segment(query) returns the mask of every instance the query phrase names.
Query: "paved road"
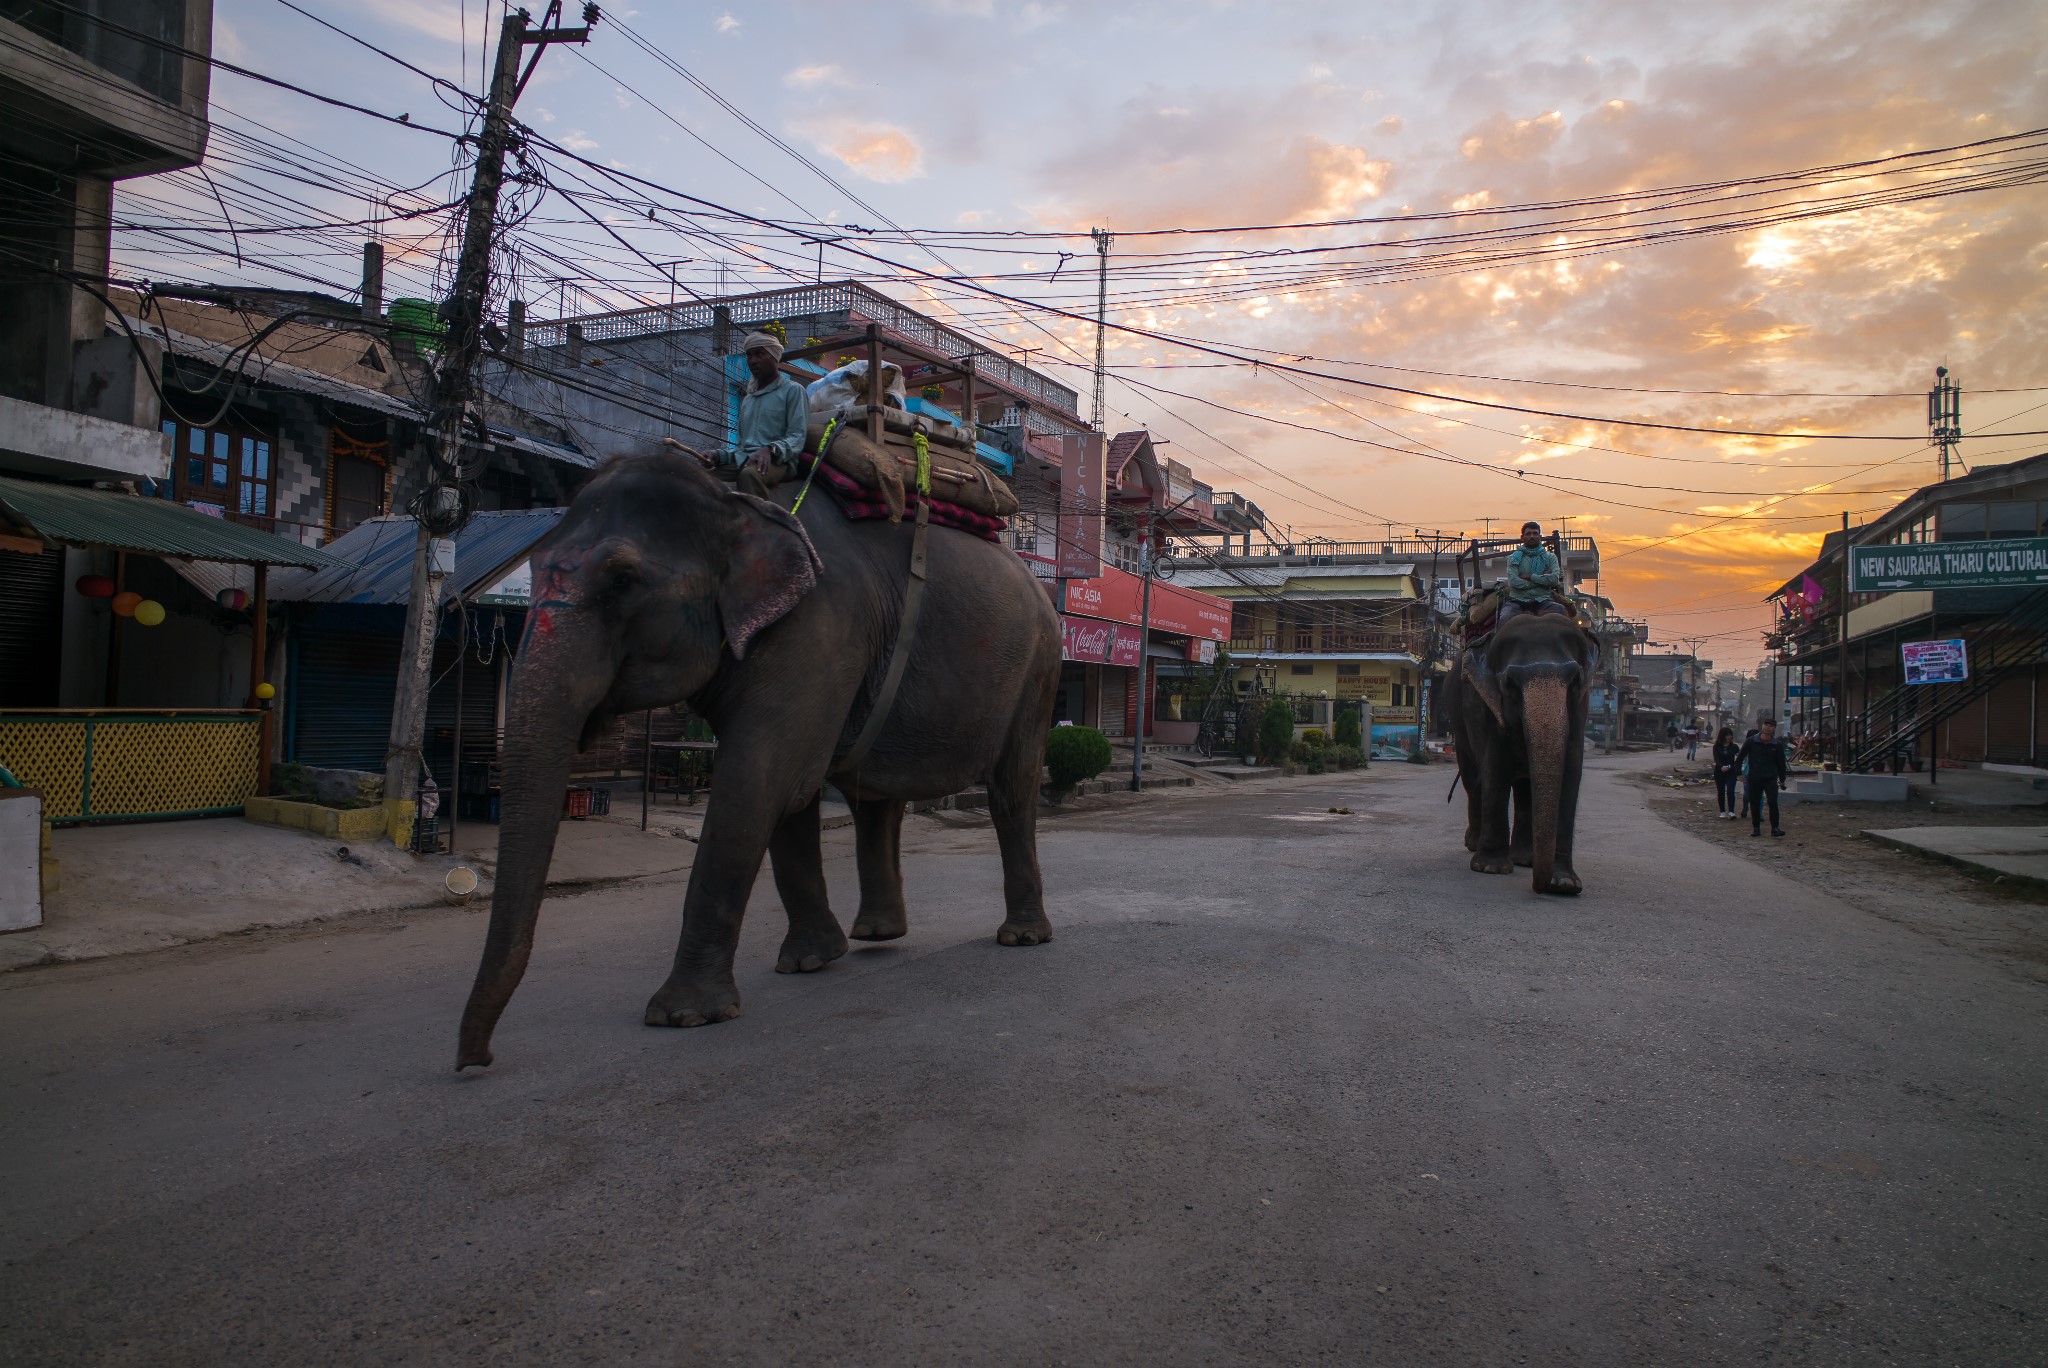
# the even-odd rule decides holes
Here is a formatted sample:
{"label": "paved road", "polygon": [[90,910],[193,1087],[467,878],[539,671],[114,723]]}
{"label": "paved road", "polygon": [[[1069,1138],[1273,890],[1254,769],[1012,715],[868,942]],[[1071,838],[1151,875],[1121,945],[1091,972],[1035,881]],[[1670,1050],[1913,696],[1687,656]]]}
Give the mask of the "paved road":
{"label": "paved road", "polygon": [[[530,977],[498,1035],[495,1069],[454,1076],[453,1030],[482,928],[475,914],[0,976],[0,1341],[13,1364],[1158,1362],[2016,1364],[2048,1361],[2047,998],[1998,966],[1721,855],[1665,826],[1604,772],[1588,778],[1579,901],[1536,899],[1523,881],[1467,874],[1444,769],[1387,768],[1053,818],[1042,840],[1059,940],[1036,950],[994,946],[1000,878],[989,833],[913,822],[911,937],[800,979],[770,973],[780,918],[764,879],[742,953],[743,1019],[682,1033],[637,1024],[670,950],[679,884],[604,891],[551,903]],[[854,883],[843,832],[831,872],[847,917]]]}

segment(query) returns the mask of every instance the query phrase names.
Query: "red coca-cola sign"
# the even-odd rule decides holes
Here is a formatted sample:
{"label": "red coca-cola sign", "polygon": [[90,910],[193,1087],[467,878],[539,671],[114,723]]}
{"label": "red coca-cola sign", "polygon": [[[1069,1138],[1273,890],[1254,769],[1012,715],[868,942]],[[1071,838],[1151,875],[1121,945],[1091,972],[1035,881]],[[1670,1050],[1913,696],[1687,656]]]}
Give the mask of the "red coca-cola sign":
{"label": "red coca-cola sign", "polygon": [[1067,660],[1129,667],[1138,664],[1140,643],[1138,631],[1134,628],[1096,619],[1068,616],[1062,616],[1063,658]]}

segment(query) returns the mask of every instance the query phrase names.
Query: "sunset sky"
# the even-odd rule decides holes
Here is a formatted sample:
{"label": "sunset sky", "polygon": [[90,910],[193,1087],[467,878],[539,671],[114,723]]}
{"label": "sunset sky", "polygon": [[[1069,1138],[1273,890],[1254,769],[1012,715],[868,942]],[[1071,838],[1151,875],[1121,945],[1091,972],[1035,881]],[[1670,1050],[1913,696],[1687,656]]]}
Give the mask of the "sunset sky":
{"label": "sunset sky", "polygon": [[[987,290],[1086,314],[1094,308],[1092,225],[1119,232],[1389,218],[1728,180],[1974,142],[2048,124],[2048,8],[2035,4],[1403,4],[928,3],[622,6],[586,49],[549,51],[518,111],[545,138],[594,162],[764,218],[958,232],[1077,230],[1082,237],[867,242],[874,255],[907,268],[891,292],[1015,347],[1086,396],[1093,329],[908,273],[979,276]],[[1924,435],[1924,392],[1942,362],[1964,383],[1965,460],[1997,463],[2048,450],[2048,437],[2000,437],[2047,426],[2048,189],[2027,184],[1620,250],[1393,282],[1355,276],[1420,227],[1375,224],[1194,237],[1120,237],[1111,260],[1112,321],[1358,380],[1600,418],[1810,434]],[[1933,453],[1916,442],[1748,439],[1483,409],[1253,368],[1161,340],[1111,335],[1113,425],[1147,424],[1214,485],[1241,491],[1303,538],[1567,519],[1601,538],[1607,594],[1665,643],[1693,638],[1722,667],[1755,662],[1765,594],[1798,568],[1845,508],[1860,522],[1936,476]],[[750,229],[742,244],[783,271],[611,204],[548,197],[528,228],[591,275],[572,311],[671,291],[648,261],[673,262],[684,289],[766,289],[816,269],[816,248]],[[422,78],[269,0],[219,0],[219,57],[433,127],[461,124]],[[221,72],[213,96],[222,127],[298,139],[404,188],[450,170],[448,140],[378,122]],[[473,92],[501,8],[423,0],[305,1],[306,8]],[[235,262],[155,255],[131,235],[119,255],[136,272],[266,282],[262,253],[297,251],[299,269],[352,288],[345,244],[268,239]],[[826,174],[811,170],[628,39],[634,31]],[[242,181],[268,183],[218,131],[209,168],[239,207]],[[369,216],[367,200],[330,187],[294,185],[291,194],[344,220]],[[520,290],[546,313],[562,295],[539,278],[570,273],[534,253]],[[1925,172],[1757,201],[1760,205],[1927,181]],[[826,278],[883,273],[873,261],[827,246]],[[192,183],[129,187],[201,211]],[[1239,251],[1341,248],[1250,263]],[[451,199],[446,176],[421,194]]]}

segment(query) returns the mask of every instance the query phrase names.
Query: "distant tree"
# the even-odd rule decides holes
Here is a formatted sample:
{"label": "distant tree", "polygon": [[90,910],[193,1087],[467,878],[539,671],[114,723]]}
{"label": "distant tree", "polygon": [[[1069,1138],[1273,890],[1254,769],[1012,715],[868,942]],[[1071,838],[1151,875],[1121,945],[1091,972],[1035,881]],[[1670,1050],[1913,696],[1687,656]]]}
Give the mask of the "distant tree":
{"label": "distant tree", "polygon": [[1361,726],[1357,708],[1352,706],[1338,708],[1334,723],[1334,741],[1336,745],[1357,748],[1362,746]]}
{"label": "distant tree", "polygon": [[1294,721],[1292,707],[1284,701],[1275,698],[1266,704],[1259,717],[1257,754],[1262,763],[1275,764],[1285,761],[1292,751]]}

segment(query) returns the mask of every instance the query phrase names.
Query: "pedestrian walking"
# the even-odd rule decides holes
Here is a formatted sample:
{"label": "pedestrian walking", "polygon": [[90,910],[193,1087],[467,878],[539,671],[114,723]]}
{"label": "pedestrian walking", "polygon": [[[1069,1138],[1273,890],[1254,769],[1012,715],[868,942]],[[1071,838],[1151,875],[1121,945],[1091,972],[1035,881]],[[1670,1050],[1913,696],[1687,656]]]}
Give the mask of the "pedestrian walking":
{"label": "pedestrian walking", "polygon": [[1732,727],[1724,726],[1715,738],[1712,750],[1712,758],[1717,797],[1718,816],[1722,819],[1736,819],[1738,764],[1741,748],[1735,741]]}
{"label": "pedestrian walking", "polygon": [[1764,803],[1769,802],[1772,836],[1781,837],[1785,834],[1780,823],[1778,794],[1787,784],[1789,766],[1783,745],[1776,739],[1774,721],[1765,720],[1756,738],[1743,746],[1739,754],[1740,762],[1746,765],[1746,794],[1753,836],[1760,835]]}
{"label": "pedestrian walking", "polygon": [[[1738,759],[1736,769],[1738,788],[1742,795],[1739,817],[1746,819],[1749,815],[1749,803],[1746,783],[1741,782],[1748,766],[1738,750]],[[1759,728],[1752,727],[1746,732],[1743,741],[1745,747],[1759,736]]]}
{"label": "pedestrian walking", "polygon": [[1679,732],[1675,721],[1667,720],[1666,727],[1667,742],[1671,750],[1676,750],[1679,743]]}
{"label": "pedestrian walking", "polygon": [[1697,757],[1697,748],[1703,733],[1703,729],[1696,718],[1688,726],[1685,732],[1685,736],[1687,744],[1687,761],[1694,761]]}

